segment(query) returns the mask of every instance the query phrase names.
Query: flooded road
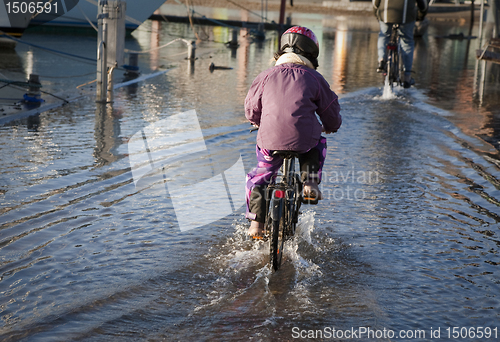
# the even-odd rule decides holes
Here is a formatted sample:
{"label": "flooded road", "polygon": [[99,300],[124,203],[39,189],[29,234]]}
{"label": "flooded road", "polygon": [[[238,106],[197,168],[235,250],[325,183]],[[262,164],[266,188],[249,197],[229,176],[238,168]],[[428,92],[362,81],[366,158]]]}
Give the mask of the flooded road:
{"label": "flooded road", "polygon": [[[427,38],[417,42],[415,68],[416,87],[406,91],[399,89],[393,99],[384,99],[380,75],[375,73],[377,37],[376,23],[362,19],[339,18],[306,23],[320,36],[319,70],[339,95],[344,123],[338,133],[328,136],[328,152],[322,189],[325,198],[320,205],[303,207],[296,240],[286,246],[284,266],[277,274],[270,270],[267,244],[247,241],[242,198],[233,195],[233,214],[221,215],[211,223],[195,229],[182,230],[170,182],[180,180],[185,190],[227,171],[241,159],[247,172],[254,164],[255,136],[243,116],[243,102],[252,79],[268,66],[276,45],[273,32],[262,42],[253,42],[241,33],[239,48],[235,52],[212,40],[199,43],[195,63],[183,60],[186,46],[176,45],[139,57],[144,74],[162,66],[171,68],[167,73],[134,86],[118,89],[113,107],[99,108],[90,100],[78,101],[32,119],[0,126],[2,153],[0,195],[0,336],[3,341],[242,341],[342,340],[373,341],[498,340],[500,333],[499,295],[500,199],[499,110],[497,70],[492,67],[483,102],[473,100],[474,50],[467,42],[436,37],[459,31],[461,26],[433,22]],[[130,145],[141,131],[150,141],[164,137],[157,123],[195,109],[206,150],[190,156],[177,146],[168,150],[175,158],[145,176],[153,181],[136,187]],[[187,25],[146,23],[126,43],[128,49],[147,49],[193,33]],[[32,72],[51,71],[48,53],[19,45],[14,56],[17,66],[1,72],[13,77]],[[96,48],[94,40],[28,32],[24,40],[49,44],[94,56]],[[94,75],[46,81],[47,91],[76,86],[92,80]],[[230,40],[229,29],[205,26],[204,31],[213,40],[221,42]],[[95,71],[93,64],[74,64],[71,75],[83,75]],[[195,218],[201,209],[188,203],[182,206]],[[233,69],[208,71],[209,63]],[[51,63],[63,63],[63,57],[50,55]],[[229,195],[222,191],[221,202]]]}

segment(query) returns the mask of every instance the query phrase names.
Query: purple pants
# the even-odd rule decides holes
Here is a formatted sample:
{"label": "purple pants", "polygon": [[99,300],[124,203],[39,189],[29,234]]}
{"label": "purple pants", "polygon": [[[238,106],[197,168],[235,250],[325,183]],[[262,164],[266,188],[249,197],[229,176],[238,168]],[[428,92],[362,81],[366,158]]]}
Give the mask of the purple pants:
{"label": "purple pants", "polygon": [[[283,158],[271,156],[273,151],[265,149],[261,149],[256,145],[257,166],[247,174],[246,181],[246,201],[247,207],[246,218],[264,223],[265,204],[265,200],[263,195],[265,186],[274,182],[277,174],[283,162]],[[300,155],[299,159],[302,183],[308,180],[314,180],[319,184],[321,180],[322,170],[326,155],[326,137],[321,137],[317,145],[309,151]]]}

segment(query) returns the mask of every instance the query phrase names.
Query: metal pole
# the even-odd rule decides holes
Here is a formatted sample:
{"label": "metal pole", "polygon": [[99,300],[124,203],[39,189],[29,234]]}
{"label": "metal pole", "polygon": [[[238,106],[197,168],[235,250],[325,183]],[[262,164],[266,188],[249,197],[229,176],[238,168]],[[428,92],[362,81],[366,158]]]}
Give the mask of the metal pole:
{"label": "metal pole", "polygon": [[486,80],[485,73],[486,75],[486,62],[487,61],[483,60],[481,62],[482,65],[481,78],[479,86],[479,97],[480,105],[482,105],[484,95]]}
{"label": "metal pole", "polygon": [[264,21],[264,0],[261,0],[261,23],[265,22]]}
{"label": "metal pole", "polygon": [[283,26],[285,17],[286,1],[287,0],[281,0],[280,13],[279,20],[280,30],[284,31],[283,30]]}
{"label": "metal pole", "polygon": [[235,28],[235,29],[232,30],[232,38],[228,45],[232,48],[237,48],[238,46],[238,38],[239,30]]}
{"label": "metal pole", "polygon": [[[475,71],[474,76],[473,93],[481,98],[482,98],[482,94],[481,93],[483,89],[481,82],[480,80],[479,82],[480,65],[480,61],[477,56],[476,58]],[[479,27],[478,38],[478,49],[482,49],[482,36],[483,29],[484,7],[484,1],[486,0],[481,0]],[[478,82],[479,84],[479,91],[478,88]]]}
{"label": "metal pole", "polygon": [[109,69],[109,74],[108,76],[110,80],[110,82],[108,82],[107,92],[106,95],[107,95],[106,100],[107,103],[112,103],[114,100],[114,94],[113,89],[114,89],[112,80],[113,78],[113,72],[115,69],[115,67],[114,66]]}
{"label": "metal pole", "polygon": [[478,43],[479,41],[479,46],[478,48],[480,49],[482,45],[482,35],[483,27],[484,9],[484,1],[486,0],[481,0],[480,18],[479,27],[479,32],[478,34],[479,38]]}
{"label": "metal pole", "polygon": [[474,75],[473,81],[474,79],[473,86],[473,95],[476,96],[478,95],[478,85],[479,67],[479,58],[478,60],[476,56],[475,68]]}
{"label": "metal pole", "polygon": [[187,72],[188,70],[188,74],[194,74],[195,68],[195,62],[196,58],[195,54],[196,50],[196,43],[195,41],[191,41],[191,42],[186,41],[186,43],[188,47],[188,55],[187,59],[189,62]]}
{"label": "metal pole", "polygon": [[97,77],[96,96],[96,102],[106,102],[107,78],[107,55],[106,50],[107,32],[107,28],[103,18],[108,17],[108,13],[104,13],[104,8],[107,4],[106,0],[99,1],[97,18],[98,22],[98,37],[97,60],[97,72],[96,79]]}
{"label": "metal pole", "polygon": [[268,0],[266,0],[266,4],[265,11],[266,15],[265,16],[267,22],[268,19]]}
{"label": "metal pole", "polygon": [[107,67],[107,50],[106,46],[107,36],[107,24],[103,23],[103,17],[108,15],[106,14],[100,14],[98,19],[99,25],[99,41],[97,55],[98,62],[97,65],[97,93],[96,102],[107,102],[107,94],[108,80],[107,76],[108,72]]}
{"label": "metal pole", "polygon": [[471,12],[470,23],[469,34],[469,38],[472,34],[472,30],[474,25],[475,7],[475,1],[473,0],[471,2]]}
{"label": "metal pole", "polygon": [[492,11],[494,19],[494,33],[493,37],[496,38],[500,38],[500,17],[499,19],[500,12],[499,14],[500,8],[500,1],[498,0],[491,0],[491,4],[490,9]]}
{"label": "metal pole", "polygon": [[25,97],[25,101],[35,103],[41,102],[43,101],[41,98],[41,92],[40,90],[41,84],[39,80],[39,75],[35,74],[31,74],[30,73],[28,82],[29,84],[28,92]]}
{"label": "metal pole", "polygon": [[188,55],[187,59],[194,61],[196,59],[195,55],[196,47],[196,42],[192,40],[190,44],[188,44]]}
{"label": "metal pole", "polygon": [[123,64],[124,58],[125,23],[126,3],[119,0],[114,0],[110,1],[102,0],[99,3],[98,13],[99,37],[98,50],[97,81],[97,102],[105,103],[113,101],[113,70],[118,66]]}

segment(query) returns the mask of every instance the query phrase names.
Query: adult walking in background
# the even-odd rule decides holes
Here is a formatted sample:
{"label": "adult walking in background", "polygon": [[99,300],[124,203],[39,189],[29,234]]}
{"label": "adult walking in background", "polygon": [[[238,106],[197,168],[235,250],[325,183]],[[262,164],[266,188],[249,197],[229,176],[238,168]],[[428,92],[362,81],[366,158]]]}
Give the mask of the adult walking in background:
{"label": "adult walking in background", "polygon": [[379,21],[380,27],[378,42],[378,65],[377,72],[386,72],[387,51],[386,47],[390,39],[392,31],[392,24],[399,24],[398,33],[400,36],[404,69],[404,87],[409,88],[414,82],[411,73],[413,61],[414,43],[414,32],[415,22],[424,19],[428,9],[428,4],[427,0],[373,0],[373,4],[376,16]]}

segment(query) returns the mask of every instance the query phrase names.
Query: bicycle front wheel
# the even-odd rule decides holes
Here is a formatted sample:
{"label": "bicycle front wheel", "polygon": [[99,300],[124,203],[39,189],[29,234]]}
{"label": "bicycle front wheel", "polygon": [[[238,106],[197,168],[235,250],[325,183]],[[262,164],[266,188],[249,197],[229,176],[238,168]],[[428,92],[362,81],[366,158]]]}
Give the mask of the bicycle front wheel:
{"label": "bicycle front wheel", "polygon": [[273,211],[272,230],[270,248],[271,262],[274,270],[276,271],[280,268],[282,260],[284,245],[285,237],[284,230],[286,223],[286,207],[284,204],[284,199],[274,201],[276,202],[273,205]]}
{"label": "bicycle front wheel", "polygon": [[288,220],[290,225],[290,229],[288,233],[289,237],[293,237],[295,235],[301,203],[302,183],[301,185],[300,177],[295,173],[295,179],[293,183],[294,192],[292,197],[292,201],[289,207],[288,214]]}

